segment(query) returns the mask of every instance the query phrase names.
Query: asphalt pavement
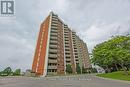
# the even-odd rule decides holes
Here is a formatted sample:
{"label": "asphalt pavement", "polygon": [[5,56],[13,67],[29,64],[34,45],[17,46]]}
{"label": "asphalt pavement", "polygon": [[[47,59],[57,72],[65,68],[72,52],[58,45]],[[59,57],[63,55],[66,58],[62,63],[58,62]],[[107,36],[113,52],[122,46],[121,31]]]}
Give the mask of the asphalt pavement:
{"label": "asphalt pavement", "polygon": [[107,79],[100,78],[93,75],[79,75],[77,76],[63,76],[47,77],[36,78],[32,77],[0,77],[0,87],[130,87],[130,81],[122,81]]}

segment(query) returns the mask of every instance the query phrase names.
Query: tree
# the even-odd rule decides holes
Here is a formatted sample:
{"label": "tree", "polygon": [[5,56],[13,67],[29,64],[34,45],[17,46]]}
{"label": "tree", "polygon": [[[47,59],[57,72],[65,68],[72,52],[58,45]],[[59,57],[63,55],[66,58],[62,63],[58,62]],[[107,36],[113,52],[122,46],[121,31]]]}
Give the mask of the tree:
{"label": "tree", "polygon": [[8,76],[12,74],[12,69],[9,67],[8,67],[1,72],[1,76]]}
{"label": "tree", "polygon": [[2,73],[0,70],[0,77]]}
{"label": "tree", "polygon": [[81,69],[79,65],[80,64],[76,64],[76,68],[77,74],[81,74]]}
{"label": "tree", "polygon": [[87,71],[87,69],[83,67],[82,68],[82,72],[83,74],[88,73],[90,73],[90,71]]}
{"label": "tree", "polygon": [[97,69],[96,68],[92,68],[91,71],[93,73],[97,73]]}
{"label": "tree", "polygon": [[123,70],[126,75],[128,75],[128,73],[126,69],[126,68],[130,63],[130,36],[115,36],[117,37],[113,37],[109,40],[99,44],[94,47],[93,52],[93,57],[92,61],[93,63],[102,67],[107,71],[110,72],[112,68],[116,68],[117,71],[120,68],[117,66],[120,66]]}
{"label": "tree", "polygon": [[13,74],[14,75],[20,76],[21,74],[21,69],[16,69]]}
{"label": "tree", "polygon": [[67,66],[66,64],[66,72],[68,73],[72,73],[72,67],[69,63]]}

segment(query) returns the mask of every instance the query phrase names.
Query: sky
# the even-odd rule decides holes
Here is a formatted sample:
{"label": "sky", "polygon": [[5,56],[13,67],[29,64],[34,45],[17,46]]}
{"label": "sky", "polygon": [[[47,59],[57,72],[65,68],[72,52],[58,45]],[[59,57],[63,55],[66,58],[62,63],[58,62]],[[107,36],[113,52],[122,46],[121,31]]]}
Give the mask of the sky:
{"label": "sky", "polygon": [[9,66],[14,69],[19,68],[23,69],[21,70],[31,69],[31,67],[35,50],[37,38],[38,38],[38,34],[40,27],[40,25],[49,14],[50,11],[52,11],[60,17],[73,31],[77,32],[77,34],[87,44],[89,52],[91,52],[94,46],[110,38],[115,35],[125,35],[129,33],[130,33],[130,0],[25,0],[15,0],[15,15],[12,17],[4,17],[0,16],[0,71],[8,66]]}

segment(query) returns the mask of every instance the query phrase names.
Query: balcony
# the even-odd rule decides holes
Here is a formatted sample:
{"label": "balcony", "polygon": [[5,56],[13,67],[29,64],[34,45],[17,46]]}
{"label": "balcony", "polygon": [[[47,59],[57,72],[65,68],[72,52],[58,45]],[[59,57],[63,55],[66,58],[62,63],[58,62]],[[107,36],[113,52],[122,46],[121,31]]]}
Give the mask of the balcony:
{"label": "balcony", "polygon": [[51,28],[53,28],[57,29],[57,26],[51,26]]}
{"label": "balcony", "polygon": [[48,66],[48,69],[57,69],[57,64],[56,66],[52,65],[54,66]]}
{"label": "balcony", "polygon": [[51,32],[51,36],[57,36],[57,33]]}
{"label": "balcony", "polygon": [[48,63],[57,63],[57,59],[50,59],[49,58]]}
{"label": "balcony", "polygon": [[49,47],[52,48],[57,48],[57,45],[52,45],[52,44],[51,42]]}
{"label": "balcony", "polygon": [[53,58],[57,58],[57,55],[55,54],[49,54],[49,57]]}
{"label": "balcony", "polygon": [[69,44],[65,44],[65,46],[69,47],[71,45]]}
{"label": "balcony", "polygon": [[70,54],[70,51],[65,51],[66,54]]}
{"label": "balcony", "polygon": [[58,33],[58,30],[53,28],[51,30],[52,34],[54,31],[54,33]]}
{"label": "balcony", "polygon": [[57,20],[58,20],[58,17],[53,15],[52,18],[52,19]]}
{"label": "balcony", "polygon": [[65,60],[70,62],[72,60],[69,58],[65,58],[67,59]]}
{"label": "balcony", "polygon": [[57,49],[49,49],[49,52],[56,53],[57,53]]}
{"label": "balcony", "polygon": [[57,33],[59,31],[56,29],[52,28],[51,30],[52,34],[53,32]]}
{"label": "balcony", "polygon": [[50,37],[50,40],[57,40],[57,37]]}
{"label": "balcony", "polygon": [[58,24],[54,23],[50,24],[53,26],[58,26]]}
{"label": "balcony", "polygon": [[53,44],[54,43],[55,44],[59,43],[55,40],[50,40],[50,43]]}
{"label": "balcony", "polygon": [[53,14],[52,17],[53,18],[58,18],[58,16]]}

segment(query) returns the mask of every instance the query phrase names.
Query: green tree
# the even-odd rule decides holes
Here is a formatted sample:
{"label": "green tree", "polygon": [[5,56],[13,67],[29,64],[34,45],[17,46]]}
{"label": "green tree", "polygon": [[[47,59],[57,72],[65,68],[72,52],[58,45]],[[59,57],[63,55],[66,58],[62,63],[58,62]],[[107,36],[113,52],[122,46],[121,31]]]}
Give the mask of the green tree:
{"label": "green tree", "polygon": [[80,64],[76,64],[76,70],[77,74],[81,74],[81,69],[79,65]]}
{"label": "green tree", "polygon": [[126,69],[126,68],[130,63],[130,36],[115,36],[117,37],[113,37],[109,40],[99,44],[94,47],[93,52],[93,57],[92,61],[93,63],[102,67],[106,69],[108,72],[111,71],[112,66],[114,65],[117,71],[118,69],[118,65],[120,65],[120,66],[124,71],[125,74],[128,75],[128,73]]}
{"label": "green tree", "polygon": [[72,67],[69,63],[67,66],[66,64],[66,72],[68,73],[72,73]]}
{"label": "green tree", "polygon": [[8,67],[1,72],[1,76],[8,76],[12,74],[12,69],[9,67]]}
{"label": "green tree", "polygon": [[13,74],[14,75],[20,76],[21,74],[21,69],[16,69]]}
{"label": "green tree", "polygon": [[86,68],[82,67],[82,72],[83,74],[88,73],[89,73]]}
{"label": "green tree", "polygon": [[1,70],[0,73],[0,77],[2,73],[2,72]]}
{"label": "green tree", "polygon": [[92,68],[91,71],[93,73],[97,73],[97,69],[96,68]]}

